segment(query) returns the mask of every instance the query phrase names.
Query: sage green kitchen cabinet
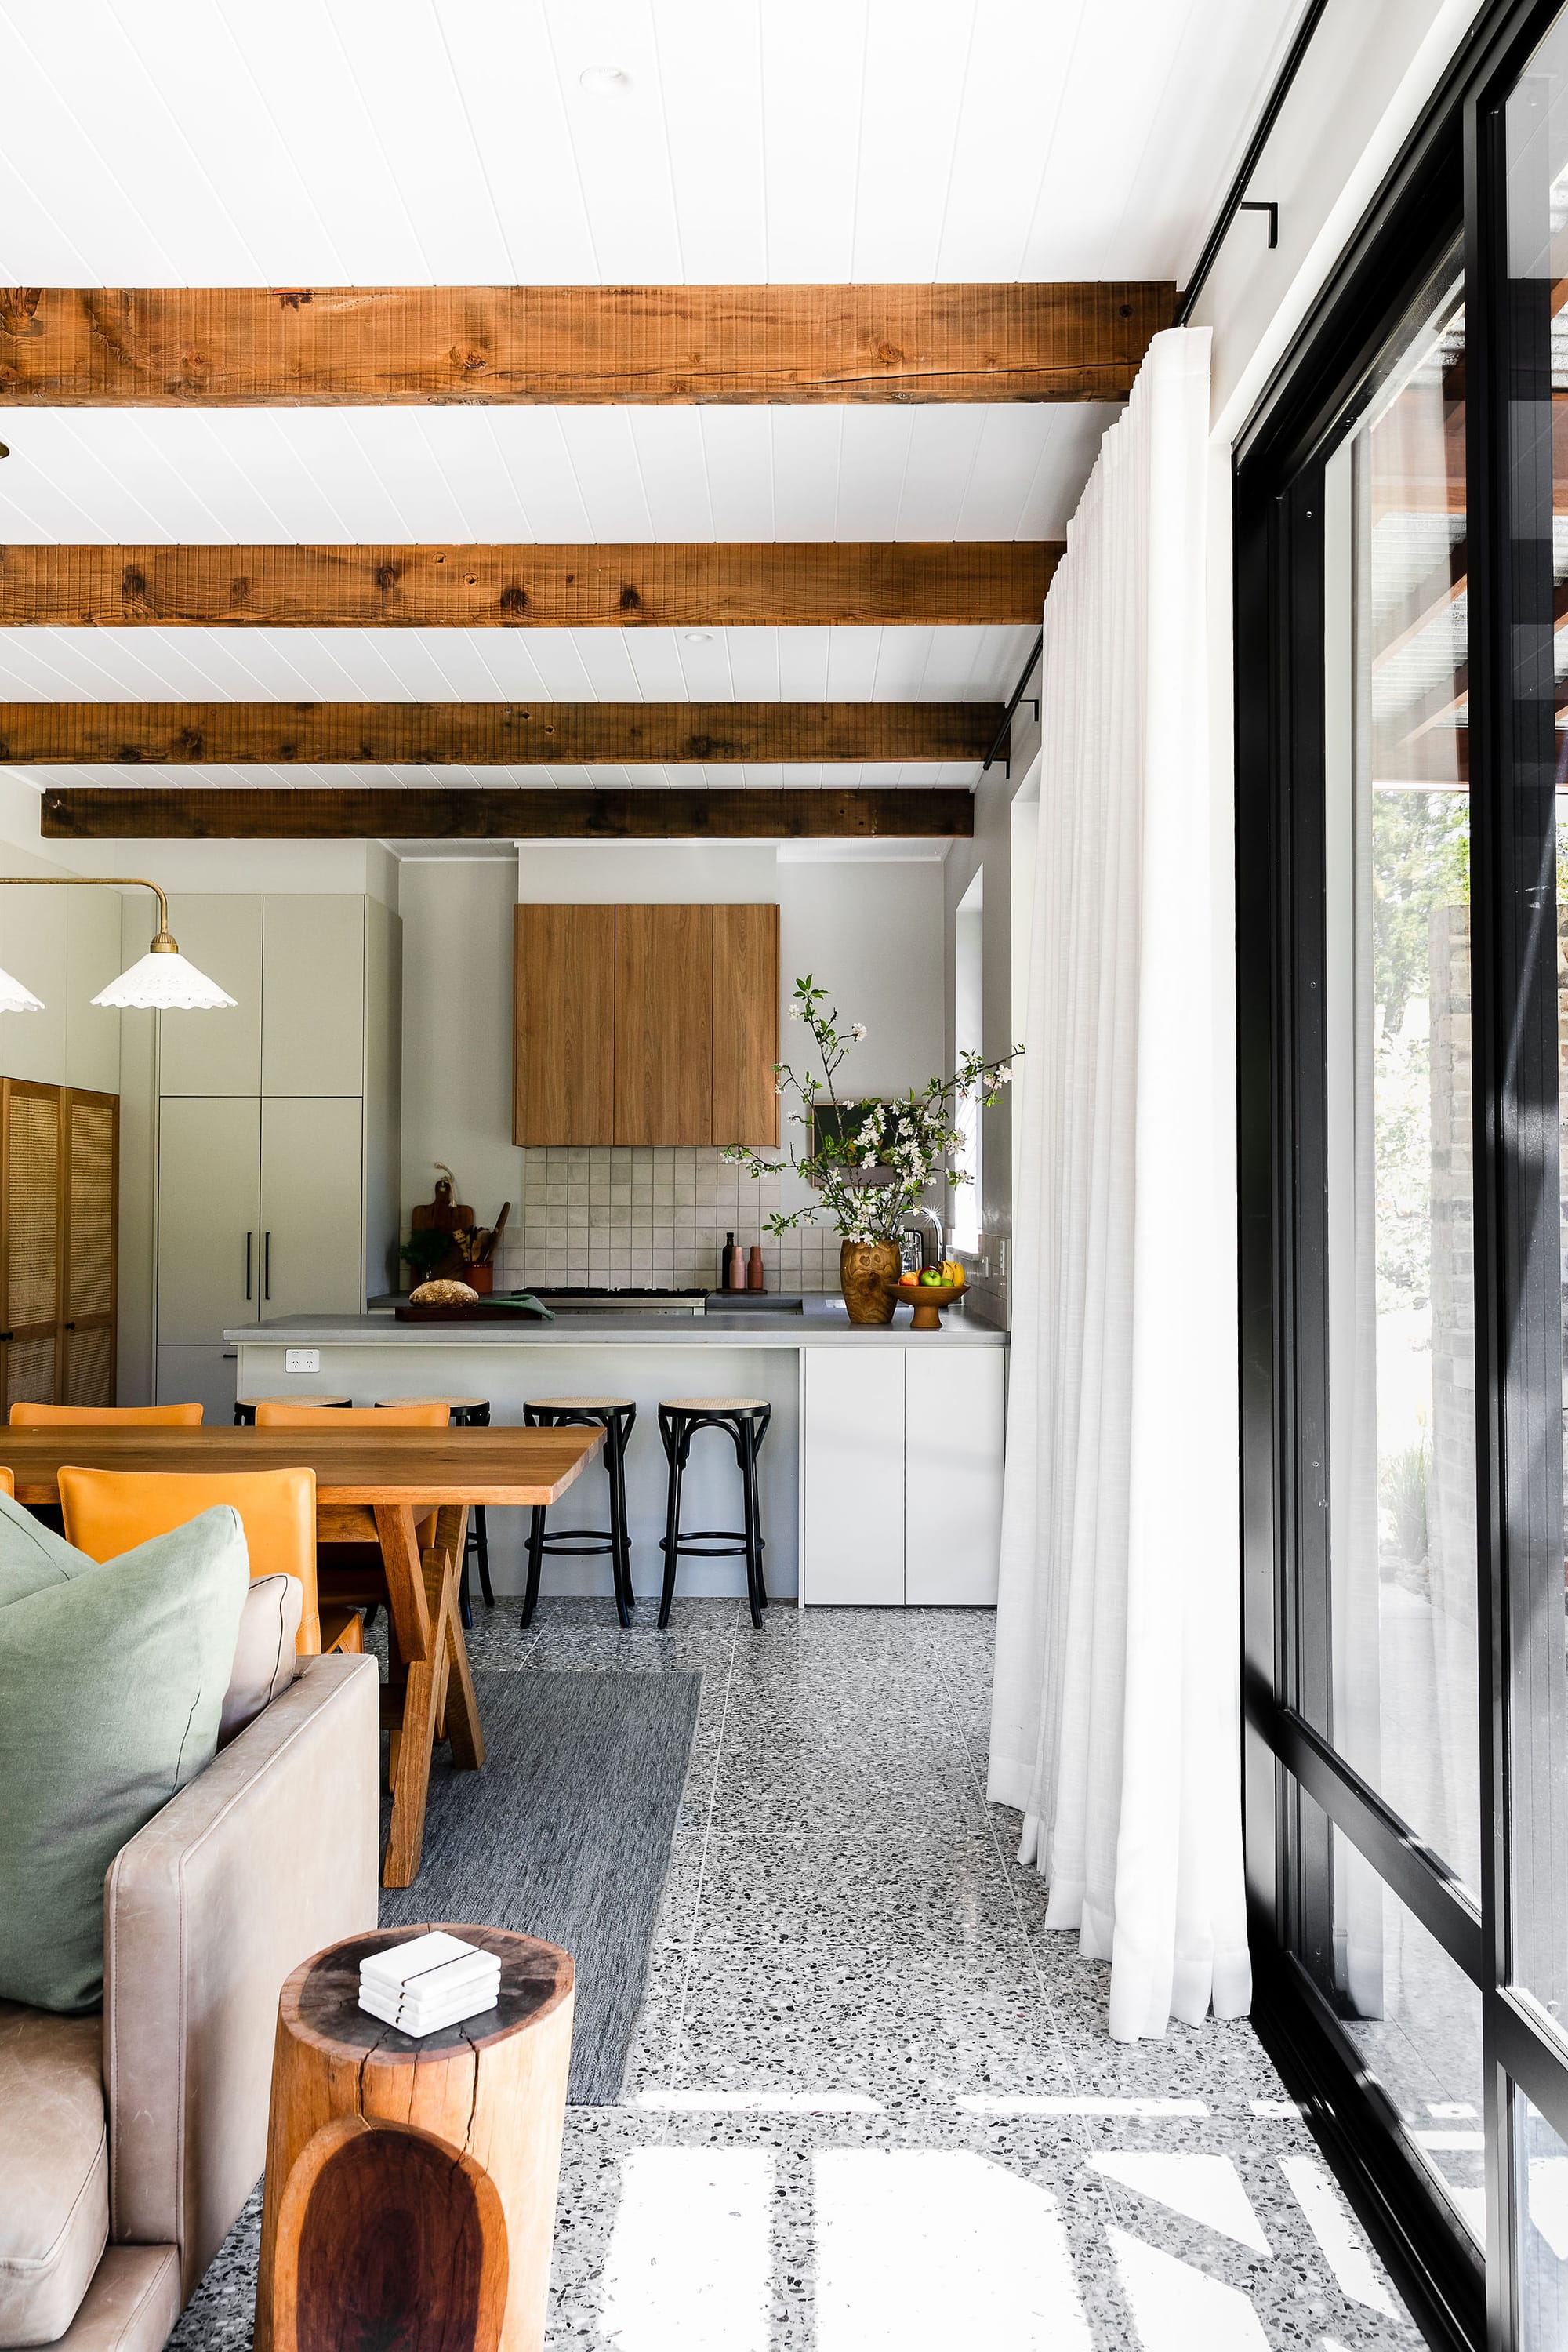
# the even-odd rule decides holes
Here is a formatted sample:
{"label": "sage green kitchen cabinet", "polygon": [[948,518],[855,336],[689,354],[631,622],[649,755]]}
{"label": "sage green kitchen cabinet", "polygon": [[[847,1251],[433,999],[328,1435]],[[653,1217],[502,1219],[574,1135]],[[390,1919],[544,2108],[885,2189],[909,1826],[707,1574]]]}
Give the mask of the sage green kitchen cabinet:
{"label": "sage green kitchen cabinet", "polygon": [[179,1013],[160,1016],[159,1090],[161,1096],[350,1096],[362,1091],[366,1048],[367,944],[366,899],[340,894],[176,895],[170,902],[171,926],[184,953],[237,999],[235,1009],[199,1014]]}
{"label": "sage green kitchen cabinet", "polygon": [[154,1402],[200,1402],[204,1407],[204,1425],[223,1428],[232,1425],[237,1394],[237,1347],[174,1345],[156,1349]]}
{"label": "sage green kitchen cabinet", "polygon": [[171,1097],[161,1106],[158,1167],[157,1329],[160,1345],[220,1342],[225,1328],[258,1319],[262,1109],[258,1097]]}
{"label": "sage green kitchen cabinet", "polygon": [[310,1313],[358,1314],[364,1305],[362,1249],[361,1100],[307,1098],[264,1098],[260,1107],[260,1319]]}
{"label": "sage green kitchen cabinet", "polygon": [[[158,1084],[160,1096],[254,1097],[261,1091],[263,899],[258,896],[176,895],[170,898],[170,928],[186,959],[237,999],[234,1009],[158,1013]],[[145,937],[137,951],[143,952],[156,928],[156,902],[143,893],[135,893],[135,913],[145,915]]]}
{"label": "sage green kitchen cabinet", "polygon": [[358,1098],[220,1098],[173,1097],[162,1106],[159,1161],[158,1337],[160,1348],[220,1344],[225,1330],[288,1314],[360,1312],[363,1304],[362,1245],[362,1104]]}
{"label": "sage green kitchen cabinet", "polygon": [[223,1332],[294,1313],[353,1313],[396,1282],[399,1200],[401,1025],[401,922],[379,899],[304,893],[185,897],[171,901],[171,924],[183,950],[239,1000],[236,1011],[125,1016],[157,1023],[155,1121],[147,1141],[156,1215],[151,1324],[152,1357],[140,1376],[163,1402],[189,1393],[210,1402],[234,1370],[223,1353]]}
{"label": "sage green kitchen cabinet", "polygon": [[366,900],[353,896],[268,895],[262,903],[261,1094],[272,1097],[350,1097],[361,1093],[364,1066]]}

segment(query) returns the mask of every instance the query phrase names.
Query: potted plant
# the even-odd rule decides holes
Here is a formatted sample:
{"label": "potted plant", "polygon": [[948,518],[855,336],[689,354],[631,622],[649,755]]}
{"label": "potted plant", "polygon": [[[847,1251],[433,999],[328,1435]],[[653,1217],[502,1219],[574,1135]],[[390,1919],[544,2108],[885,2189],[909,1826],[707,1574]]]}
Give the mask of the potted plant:
{"label": "potted plant", "polygon": [[[778,1094],[795,1098],[788,1121],[805,1129],[811,1148],[803,1153],[789,1140],[784,1162],[818,1191],[820,1201],[766,1219],[765,1229],[776,1236],[825,1214],[841,1234],[840,1286],[851,1323],[888,1324],[897,1303],[900,1269],[899,1226],[934,1180],[972,1181],[954,1159],[964,1140],[952,1118],[958,1100],[974,1094],[988,1107],[1012,1077],[1011,1065],[1022,1047],[991,1060],[969,1052],[951,1078],[934,1078],[902,1099],[868,1104],[858,1126],[842,1119],[815,1123],[813,1112],[824,1103],[842,1112],[836,1077],[850,1050],[867,1037],[865,1025],[856,1022],[842,1031],[826,992],[808,974],[795,981],[788,1016],[805,1026],[816,1046],[822,1077],[783,1062],[773,1065]],[[778,1163],[751,1146],[731,1145],[722,1156],[757,1178],[775,1172]]]}

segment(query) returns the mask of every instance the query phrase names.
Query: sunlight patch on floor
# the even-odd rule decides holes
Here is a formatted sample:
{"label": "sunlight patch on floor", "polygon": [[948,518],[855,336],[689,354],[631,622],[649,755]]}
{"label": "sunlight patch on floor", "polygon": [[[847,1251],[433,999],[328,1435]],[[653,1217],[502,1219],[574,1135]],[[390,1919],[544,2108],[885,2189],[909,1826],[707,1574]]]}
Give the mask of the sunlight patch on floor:
{"label": "sunlight patch on floor", "polygon": [[633,2151],[622,2165],[620,2201],[605,2273],[604,2330],[625,2352],[766,2352],[773,2156],[754,2148],[648,2148]]}
{"label": "sunlight patch on floor", "polygon": [[949,2352],[959,2343],[1004,2347],[1017,2352],[1089,2352],[1091,2338],[1076,2283],[1066,2231],[1054,2195],[969,2151],[958,2150],[820,2151],[815,2158],[817,2265],[816,2352]]}

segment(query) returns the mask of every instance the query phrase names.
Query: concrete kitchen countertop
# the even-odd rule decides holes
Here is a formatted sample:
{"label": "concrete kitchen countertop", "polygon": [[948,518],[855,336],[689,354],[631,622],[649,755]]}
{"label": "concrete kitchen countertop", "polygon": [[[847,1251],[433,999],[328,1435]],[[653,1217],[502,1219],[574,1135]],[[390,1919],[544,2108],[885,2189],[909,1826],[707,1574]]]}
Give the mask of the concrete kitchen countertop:
{"label": "concrete kitchen countertop", "polygon": [[303,1316],[277,1318],[225,1331],[226,1345],[403,1346],[473,1348],[647,1347],[668,1349],[712,1347],[786,1350],[820,1347],[962,1349],[1007,1347],[1009,1335],[964,1307],[945,1307],[941,1330],[933,1333],[911,1330],[912,1309],[900,1306],[890,1327],[850,1326],[843,1301],[837,1294],[806,1294],[801,1311],[771,1311],[752,1307],[701,1315],[558,1311],[552,1322],[509,1321],[490,1328],[477,1322],[444,1324],[397,1322],[390,1307],[359,1316]]}

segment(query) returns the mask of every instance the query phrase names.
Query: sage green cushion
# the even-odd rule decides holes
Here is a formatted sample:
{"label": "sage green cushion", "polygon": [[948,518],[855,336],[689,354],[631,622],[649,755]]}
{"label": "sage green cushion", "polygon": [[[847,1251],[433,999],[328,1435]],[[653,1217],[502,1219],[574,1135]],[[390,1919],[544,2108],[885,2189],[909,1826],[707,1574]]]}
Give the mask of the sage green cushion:
{"label": "sage green cushion", "polygon": [[65,2013],[89,2009],[101,2000],[103,1882],[115,1853],[213,1758],[249,1580],[248,1555],[238,1514],[220,1507],[106,1563],[96,1564],[0,1495],[0,1997]]}

